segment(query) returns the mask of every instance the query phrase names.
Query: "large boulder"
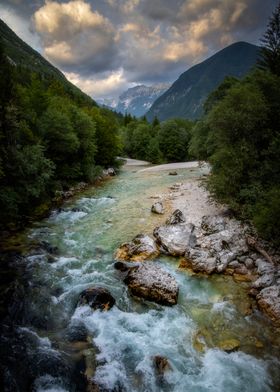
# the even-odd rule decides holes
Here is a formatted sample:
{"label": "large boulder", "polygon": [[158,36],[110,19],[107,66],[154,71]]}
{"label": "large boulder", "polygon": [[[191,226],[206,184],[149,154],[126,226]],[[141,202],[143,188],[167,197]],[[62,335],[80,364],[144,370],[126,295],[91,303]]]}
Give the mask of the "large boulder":
{"label": "large boulder", "polygon": [[106,176],[116,176],[116,173],[114,168],[109,168],[105,170],[103,170],[103,175]]}
{"label": "large boulder", "polygon": [[153,258],[159,255],[159,251],[157,246],[155,242],[152,238],[147,235],[139,234],[130,242],[122,244],[117,250],[115,256],[115,260],[132,261],[142,261],[148,259]]}
{"label": "large boulder", "polygon": [[[253,262],[250,271],[244,263],[248,256],[247,255],[249,250],[246,241],[246,226],[242,226],[238,221],[222,216],[204,216],[201,225],[197,232],[197,240],[195,248],[191,247],[188,248],[185,255],[188,267],[192,268],[194,272],[201,272],[209,274],[214,272],[219,273],[225,272],[231,274],[236,273],[240,275],[248,275],[248,280],[251,280],[251,274],[254,264]],[[244,264],[238,261],[243,260]]]}
{"label": "large boulder", "polygon": [[167,220],[166,223],[166,225],[172,225],[186,222],[186,220],[182,212],[178,209],[176,210],[175,210]]}
{"label": "large boulder", "polygon": [[258,305],[261,310],[268,315],[277,326],[280,326],[280,287],[279,285],[275,285],[273,286],[264,288],[264,289],[260,291],[256,298],[257,298]]}
{"label": "large boulder", "polygon": [[211,257],[207,251],[200,249],[193,249],[191,248],[186,251],[185,257],[187,261],[187,266],[191,268],[194,272],[199,273],[204,273],[209,274],[213,273],[216,269],[217,263],[217,261],[215,257]]}
{"label": "large boulder", "polygon": [[158,214],[164,214],[164,208],[162,202],[158,201],[153,204],[151,208],[151,212]]}
{"label": "large boulder", "polygon": [[143,263],[136,268],[130,269],[124,280],[132,294],[138,297],[164,305],[175,305],[177,302],[179,289],[175,278],[159,266],[155,264],[147,263]]}
{"label": "large boulder", "polygon": [[157,242],[165,252],[173,256],[180,256],[184,255],[189,248],[195,246],[196,242],[196,237],[194,233],[195,226],[191,224],[186,225],[168,225],[160,227],[155,228],[153,233],[155,237]]}
{"label": "large boulder", "polygon": [[85,290],[80,294],[79,305],[88,305],[94,310],[102,310],[102,311],[111,309],[114,305],[115,304],[115,300],[108,290],[105,288],[99,287],[95,287],[93,288],[89,288]]}

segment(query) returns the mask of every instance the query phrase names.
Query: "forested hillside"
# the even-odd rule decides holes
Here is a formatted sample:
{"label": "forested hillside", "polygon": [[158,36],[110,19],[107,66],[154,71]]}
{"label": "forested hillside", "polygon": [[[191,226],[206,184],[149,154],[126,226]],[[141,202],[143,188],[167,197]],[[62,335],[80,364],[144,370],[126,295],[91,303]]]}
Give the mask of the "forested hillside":
{"label": "forested hillside", "polygon": [[208,181],[208,187],[215,199],[228,204],[243,217],[252,219],[260,233],[268,239],[273,240],[279,245],[280,231],[279,227],[280,213],[280,162],[279,158],[280,144],[280,6],[278,6],[270,21],[267,31],[263,38],[262,59],[257,70],[241,81],[230,77],[214,92],[209,97],[205,106],[207,114],[204,119],[198,122],[192,130],[193,134],[189,152],[197,158],[209,160],[212,165],[212,173]]}
{"label": "forested hillside", "polygon": [[166,92],[157,99],[147,113],[147,119],[151,122],[156,115],[161,121],[173,118],[179,118],[198,119],[204,114],[203,105],[206,100],[208,95],[222,82],[225,77],[230,76],[242,78],[256,65],[260,49],[256,46],[245,42],[237,42],[225,48],[201,63],[192,67],[181,75]]}
{"label": "forested hillside", "polygon": [[108,110],[98,108],[93,100],[70,83],[60,72],[24,43],[1,21],[0,28],[1,45],[0,50],[0,184],[1,189],[0,200],[0,227],[17,226],[29,216],[49,208],[52,199],[61,191],[80,181],[92,182],[100,171],[101,166],[114,165],[116,156],[119,150],[118,121],[114,114]]}

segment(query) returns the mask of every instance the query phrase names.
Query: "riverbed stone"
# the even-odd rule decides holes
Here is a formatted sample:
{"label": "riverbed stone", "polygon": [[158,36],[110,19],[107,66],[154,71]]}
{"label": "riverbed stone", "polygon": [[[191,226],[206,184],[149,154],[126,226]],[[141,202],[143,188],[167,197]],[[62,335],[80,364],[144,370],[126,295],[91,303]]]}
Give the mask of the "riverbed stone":
{"label": "riverbed stone", "polygon": [[199,273],[203,273],[210,274],[214,272],[216,268],[217,262],[216,258],[214,257],[210,257],[208,252],[204,250],[195,248],[195,249],[189,248],[186,253],[185,257],[194,272]]}
{"label": "riverbed stone", "polygon": [[137,268],[130,269],[124,281],[128,286],[129,289],[132,294],[138,297],[154,302],[164,305],[174,305],[177,303],[179,288],[177,283],[174,277],[159,266],[159,265],[147,262],[139,265]]}
{"label": "riverbed stone", "polygon": [[196,243],[196,236],[194,232],[195,228],[191,223],[187,225],[168,225],[155,228],[153,233],[155,237],[157,242],[164,251],[169,254],[173,256],[180,256],[184,255],[188,248],[194,247]]}
{"label": "riverbed stone", "polygon": [[184,215],[181,210],[177,209],[176,209],[166,221],[166,225],[173,225],[186,222]]}
{"label": "riverbed stone", "polygon": [[162,376],[166,371],[171,370],[171,366],[167,358],[160,355],[157,355],[153,357],[153,362],[157,375]]}
{"label": "riverbed stone", "polygon": [[103,176],[116,176],[116,172],[114,168],[107,168],[109,169],[103,170]]}
{"label": "riverbed stone", "polygon": [[219,342],[218,347],[222,350],[228,353],[230,353],[238,350],[240,346],[240,342],[236,339],[232,338],[233,339],[229,339]]}
{"label": "riverbed stone", "polygon": [[105,311],[110,309],[114,306],[115,302],[115,299],[107,289],[102,287],[92,287],[94,288],[89,288],[85,290],[80,294],[79,305],[88,305],[94,310],[100,310]]}
{"label": "riverbed stone", "polygon": [[153,204],[151,208],[151,212],[155,213],[156,214],[164,214],[164,210],[163,203],[159,201]]}
{"label": "riverbed stone", "polygon": [[126,261],[142,261],[153,258],[159,255],[159,250],[156,243],[153,238],[147,235],[143,234],[139,234],[130,242],[125,243],[120,246],[117,250],[115,256],[115,260]]}
{"label": "riverbed stone", "polygon": [[278,326],[280,326],[280,286],[276,285],[262,289],[260,292],[257,296],[257,302],[260,309],[269,316],[274,323]]}
{"label": "riverbed stone", "polygon": [[272,273],[262,274],[253,284],[252,287],[255,288],[260,289],[271,286],[274,283],[275,279],[275,275]]}

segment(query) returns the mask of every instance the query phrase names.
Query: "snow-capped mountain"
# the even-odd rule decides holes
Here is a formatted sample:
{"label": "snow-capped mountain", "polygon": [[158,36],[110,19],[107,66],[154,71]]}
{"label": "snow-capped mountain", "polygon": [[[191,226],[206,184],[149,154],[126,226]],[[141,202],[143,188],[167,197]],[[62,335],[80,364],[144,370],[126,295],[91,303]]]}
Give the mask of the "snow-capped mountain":
{"label": "snow-capped mountain", "polygon": [[129,89],[120,95],[118,100],[104,99],[97,102],[103,106],[109,107],[117,112],[126,113],[130,114],[136,117],[140,117],[144,115],[150,108],[156,99],[162,95],[171,85],[165,84],[158,84],[151,86],[139,85]]}

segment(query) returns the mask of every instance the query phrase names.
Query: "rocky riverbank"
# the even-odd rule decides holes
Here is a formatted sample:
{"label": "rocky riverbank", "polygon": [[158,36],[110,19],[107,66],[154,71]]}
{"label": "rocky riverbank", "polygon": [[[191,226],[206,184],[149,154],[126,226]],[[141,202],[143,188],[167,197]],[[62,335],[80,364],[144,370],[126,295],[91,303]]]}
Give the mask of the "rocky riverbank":
{"label": "rocky riverbank", "polygon": [[[134,261],[141,262],[157,257],[160,253],[180,258],[179,268],[190,270],[194,273],[209,275],[213,273],[231,275],[236,282],[248,282],[248,295],[255,298],[258,308],[268,316],[276,326],[280,326],[280,255],[266,243],[253,236],[251,227],[233,218],[224,207],[211,203],[206,191],[197,180],[191,180],[184,184],[178,183],[171,186],[168,193],[157,196],[164,209],[164,204],[171,203],[174,210],[172,216],[167,216],[166,224],[154,229],[153,236],[141,235],[136,236],[131,242],[123,244],[116,253],[116,259],[126,261]],[[151,290],[155,283],[151,283],[151,287],[145,288],[145,298],[149,298],[147,291]],[[142,296],[141,289],[134,295]],[[151,205],[151,211],[155,213],[155,208]],[[149,275],[149,267],[144,273]],[[151,277],[150,282],[156,279]],[[138,281],[138,287],[142,283]]]}

